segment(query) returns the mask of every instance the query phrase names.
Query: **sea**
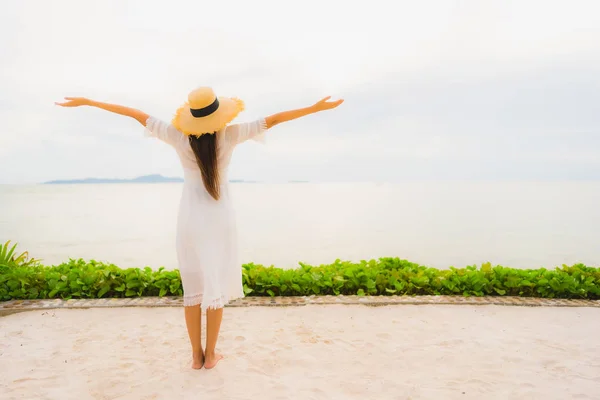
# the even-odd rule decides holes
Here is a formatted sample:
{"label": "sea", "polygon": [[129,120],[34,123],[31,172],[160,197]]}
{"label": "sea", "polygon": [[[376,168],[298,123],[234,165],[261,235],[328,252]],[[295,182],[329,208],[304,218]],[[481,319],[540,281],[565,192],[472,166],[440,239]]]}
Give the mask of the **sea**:
{"label": "sea", "polygon": [[[337,259],[356,262],[384,257],[396,257],[436,268],[461,267],[489,262],[515,268],[552,268],[566,264],[583,263],[590,266],[600,266],[600,182],[408,182],[404,183],[289,183],[285,184],[231,183],[237,218],[241,261],[286,268],[296,268],[300,262],[315,265],[332,263]],[[176,216],[182,183],[118,184],[0,185],[0,240],[18,243],[18,249],[51,265],[79,258],[109,262],[124,267],[177,268],[175,245]]]}

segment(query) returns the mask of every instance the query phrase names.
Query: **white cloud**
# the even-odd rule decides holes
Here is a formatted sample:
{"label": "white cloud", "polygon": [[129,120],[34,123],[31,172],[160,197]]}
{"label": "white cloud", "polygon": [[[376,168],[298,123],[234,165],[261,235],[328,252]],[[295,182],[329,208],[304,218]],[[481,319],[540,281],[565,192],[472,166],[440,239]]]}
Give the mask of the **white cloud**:
{"label": "white cloud", "polygon": [[[344,96],[347,102],[337,111],[278,126],[270,146],[263,148],[251,146],[238,151],[231,172],[249,179],[303,179],[366,179],[410,177],[398,169],[415,162],[414,174],[460,174],[471,169],[455,160],[481,162],[480,172],[496,178],[498,160],[510,156],[518,167],[537,176],[543,169],[530,166],[528,159],[557,164],[559,169],[581,175],[583,161],[589,164],[586,175],[600,178],[600,168],[593,155],[600,152],[598,107],[600,82],[600,4],[593,0],[555,1],[402,1],[376,0],[366,3],[309,0],[293,5],[268,0],[219,2],[126,0],[85,1],[77,0],[10,0],[4,3],[0,20],[0,91],[4,97],[0,102],[0,182],[11,183],[84,176],[126,176],[154,172],[180,176],[176,157],[160,144],[142,140],[137,123],[90,109],[65,110],[54,107],[53,102],[67,95],[81,95],[137,107],[167,120],[193,86],[212,85],[221,94],[241,96],[247,103],[244,121],[287,108],[304,106],[324,95]],[[362,171],[355,167],[368,160]],[[556,175],[551,165],[547,176]]]}

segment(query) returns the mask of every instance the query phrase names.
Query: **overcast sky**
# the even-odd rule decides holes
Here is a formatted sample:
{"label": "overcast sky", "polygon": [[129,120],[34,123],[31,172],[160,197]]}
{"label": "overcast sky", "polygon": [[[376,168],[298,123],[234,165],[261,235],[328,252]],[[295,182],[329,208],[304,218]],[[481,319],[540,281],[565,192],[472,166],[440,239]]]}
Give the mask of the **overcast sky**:
{"label": "overcast sky", "polygon": [[168,145],[143,137],[143,128],[135,121],[92,108],[64,109],[52,104],[66,96],[83,96],[138,108],[168,121],[189,91],[198,86],[212,86],[219,95],[243,97],[248,108],[236,121],[247,121],[282,110],[306,106],[326,95],[346,99],[341,108],[278,126],[270,132],[268,145],[248,143],[236,151],[229,178],[283,181],[300,179],[334,181],[392,181],[427,179],[488,179],[567,180],[600,179],[600,1],[469,0],[273,1],[39,0],[3,0],[0,15],[0,183],[34,183],[47,180],[98,177],[128,178],[151,173],[182,177],[177,157]]}

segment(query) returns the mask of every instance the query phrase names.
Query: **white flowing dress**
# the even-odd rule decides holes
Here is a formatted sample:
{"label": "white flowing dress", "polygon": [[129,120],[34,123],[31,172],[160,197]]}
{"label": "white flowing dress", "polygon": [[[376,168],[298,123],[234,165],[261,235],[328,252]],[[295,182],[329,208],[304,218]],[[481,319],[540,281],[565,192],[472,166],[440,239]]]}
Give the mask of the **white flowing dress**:
{"label": "white flowing dress", "polygon": [[206,191],[199,168],[187,137],[172,125],[154,117],[149,117],[146,123],[145,134],[157,138],[171,145],[177,153],[183,168],[184,181],[178,216],[176,234],[176,249],[184,296],[184,306],[201,305],[202,310],[222,308],[230,301],[244,296],[242,281],[241,265],[238,259],[237,229],[228,180],[228,168],[233,151],[237,145],[251,139],[263,142],[267,124],[262,118],[253,122],[229,125],[217,133],[217,151],[220,186],[220,200],[216,200]]}

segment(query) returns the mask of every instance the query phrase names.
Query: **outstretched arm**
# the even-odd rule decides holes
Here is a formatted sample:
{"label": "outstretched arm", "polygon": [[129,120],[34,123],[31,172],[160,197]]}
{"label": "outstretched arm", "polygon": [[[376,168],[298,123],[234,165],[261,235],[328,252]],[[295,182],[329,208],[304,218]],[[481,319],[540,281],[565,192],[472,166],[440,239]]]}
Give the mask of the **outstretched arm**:
{"label": "outstretched arm", "polygon": [[331,97],[328,96],[311,106],[303,108],[281,112],[265,118],[265,121],[268,129],[278,124],[296,119],[314,113],[335,108],[342,104],[344,100],[341,99],[336,101],[328,101]]}
{"label": "outstretched arm", "polygon": [[57,102],[55,104],[63,107],[67,107],[90,106],[95,107],[118,114],[133,118],[141,124],[145,126],[146,122],[149,117],[149,115],[139,110],[119,105],[99,102],[85,98],[73,97],[65,97],[66,101],[61,103]]}

